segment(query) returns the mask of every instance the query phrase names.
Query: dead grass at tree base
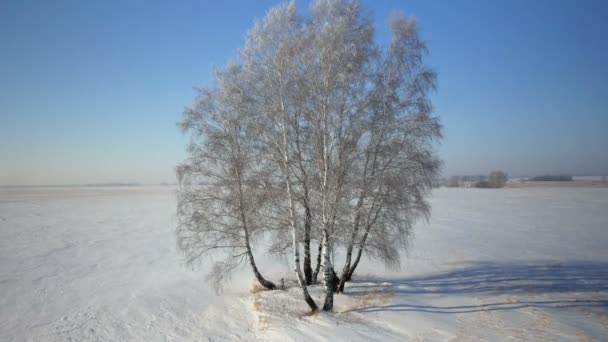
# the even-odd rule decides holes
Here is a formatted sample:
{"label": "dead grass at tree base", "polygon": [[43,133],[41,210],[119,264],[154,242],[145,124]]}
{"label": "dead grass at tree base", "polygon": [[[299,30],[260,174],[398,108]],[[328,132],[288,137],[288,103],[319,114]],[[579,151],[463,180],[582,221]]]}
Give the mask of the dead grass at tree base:
{"label": "dead grass at tree base", "polygon": [[252,296],[254,310],[256,313],[258,318],[258,322],[259,330],[263,332],[263,331],[267,330],[270,324],[270,319],[268,311],[265,307],[264,300],[261,293],[268,291],[267,289],[259,285],[254,285],[250,291],[250,293]]}
{"label": "dead grass at tree base", "polygon": [[[253,307],[258,319],[258,330],[263,333],[268,330],[273,320],[284,321],[285,318],[290,317],[296,320],[315,320],[323,316],[322,310],[310,311],[293,287],[298,284],[294,281],[293,283],[286,279],[286,287],[284,291],[276,291],[268,290],[258,284],[253,284],[250,292],[253,303]],[[367,308],[387,305],[393,301],[395,294],[395,289],[393,285],[382,283],[376,283],[371,278],[365,288],[352,291],[348,291],[342,295],[346,297],[344,301],[340,300],[341,304],[335,303],[334,312],[327,312],[335,320],[349,322],[358,320],[357,315],[351,315],[355,311],[365,310]]]}
{"label": "dead grass at tree base", "polygon": [[250,291],[249,291],[251,295],[261,292],[265,291],[269,291],[269,290],[262,286],[258,284],[253,284],[253,285]]}

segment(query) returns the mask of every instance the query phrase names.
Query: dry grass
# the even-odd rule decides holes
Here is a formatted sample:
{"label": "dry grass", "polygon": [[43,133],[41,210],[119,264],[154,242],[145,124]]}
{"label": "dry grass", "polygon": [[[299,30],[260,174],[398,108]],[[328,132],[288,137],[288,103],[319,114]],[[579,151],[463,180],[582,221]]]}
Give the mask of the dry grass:
{"label": "dry grass", "polygon": [[257,284],[252,287],[250,291],[253,299],[253,304],[254,310],[258,317],[258,322],[259,330],[263,331],[267,330],[270,324],[270,318],[267,310],[265,306],[264,299],[262,295],[263,292],[268,291],[263,287]]}
{"label": "dry grass", "polygon": [[254,284],[251,289],[250,292],[251,295],[256,294],[260,292],[267,291],[267,289],[262,286],[258,284]]}
{"label": "dry grass", "polygon": [[591,342],[596,341],[593,338],[585,334],[581,333],[577,334],[577,342]]}
{"label": "dry grass", "polygon": [[302,317],[314,317],[319,315],[320,311],[319,309],[318,309],[314,311],[310,311],[303,314]]}

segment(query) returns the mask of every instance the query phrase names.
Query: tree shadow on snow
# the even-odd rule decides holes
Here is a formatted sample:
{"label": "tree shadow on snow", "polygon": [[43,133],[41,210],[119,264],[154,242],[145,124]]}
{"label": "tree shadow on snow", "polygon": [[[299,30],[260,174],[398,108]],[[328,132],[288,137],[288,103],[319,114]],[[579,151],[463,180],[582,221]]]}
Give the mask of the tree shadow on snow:
{"label": "tree shadow on snow", "polygon": [[544,262],[533,262],[529,263],[478,263],[453,271],[403,279],[373,279],[353,281],[346,292],[353,296],[365,295],[374,292],[378,293],[378,286],[384,291],[403,296],[430,295],[459,296],[535,295],[550,294],[590,294],[592,299],[541,300],[537,301],[517,299],[504,302],[457,306],[438,306],[405,304],[375,305],[349,310],[360,312],[395,311],[414,311],[438,313],[460,313],[517,309],[527,307],[550,308],[585,307],[598,307],[608,310],[608,263],[594,262],[549,263]]}
{"label": "tree shadow on snow", "polygon": [[558,308],[581,307],[597,307],[606,308],[608,305],[608,300],[575,300],[567,301],[556,300],[554,301],[524,301],[512,303],[493,303],[477,305],[459,306],[441,306],[419,305],[401,304],[381,306],[372,306],[364,308],[355,309],[346,311],[367,312],[392,311],[399,312],[411,311],[435,313],[453,314],[460,313],[470,313],[486,311],[487,312],[491,311],[510,310],[530,307],[543,308]]}

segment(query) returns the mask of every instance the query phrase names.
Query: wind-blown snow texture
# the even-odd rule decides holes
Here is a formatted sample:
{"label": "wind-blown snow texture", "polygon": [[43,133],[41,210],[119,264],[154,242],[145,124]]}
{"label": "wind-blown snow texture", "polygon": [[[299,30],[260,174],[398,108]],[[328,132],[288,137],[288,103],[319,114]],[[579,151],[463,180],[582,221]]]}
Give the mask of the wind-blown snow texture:
{"label": "wind-blown snow texture", "polygon": [[[132,188],[92,188],[0,189],[0,341],[130,341],[321,340],[569,340],[604,339],[608,334],[608,189],[441,189],[434,191],[431,223],[418,225],[410,253],[403,258],[401,271],[390,272],[371,262],[362,265],[354,282],[347,284],[345,295],[336,295],[335,314],[305,315],[306,306],[297,287],[282,291],[249,293],[253,280],[247,269],[235,275],[230,288],[219,297],[204,280],[208,262],[193,271],[182,266],[173,237],[175,202],[173,187],[140,187]],[[256,251],[263,270],[272,280],[291,275],[284,261],[270,259],[260,250]],[[320,301],[321,288],[312,287],[312,295]]]}

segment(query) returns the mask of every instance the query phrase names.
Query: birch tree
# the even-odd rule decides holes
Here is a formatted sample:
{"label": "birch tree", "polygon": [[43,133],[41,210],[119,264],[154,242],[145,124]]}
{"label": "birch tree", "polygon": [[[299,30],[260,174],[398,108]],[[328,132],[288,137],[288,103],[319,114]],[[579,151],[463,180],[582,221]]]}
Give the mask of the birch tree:
{"label": "birch tree", "polygon": [[[395,15],[391,21],[392,42],[387,52],[378,58],[370,98],[370,112],[362,145],[352,188],[356,192],[355,205],[352,210],[352,226],[349,240],[346,245],[346,258],[341,277],[338,291],[343,293],[345,281],[350,280],[365,250],[394,268],[399,266],[399,246],[406,247],[414,223],[419,219],[428,217],[430,209],[425,197],[432,187],[432,181],[439,171],[440,162],[433,153],[434,144],[441,136],[441,127],[437,117],[431,116],[432,108],[429,98],[429,92],[435,89],[436,74],[422,62],[426,52],[426,46],[419,36],[416,22],[401,15]],[[353,251],[357,247],[357,254],[353,263]]]}
{"label": "birch tree", "polygon": [[277,188],[283,189],[284,209],[276,211],[285,215],[279,222],[287,222],[292,234],[292,242],[294,271],[304,298],[312,311],[317,310],[317,306],[308,291],[307,286],[310,282],[310,233],[312,217],[310,211],[305,210],[305,239],[308,245],[305,249],[307,265],[306,269],[308,277],[302,272],[300,257],[300,220],[297,207],[298,203],[308,205],[306,194],[307,185],[304,177],[298,177],[298,170],[303,171],[302,165],[294,154],[294,136],[293,123],[299,121],[298,116],[301,111],[294,100],[297,95],[298,69],[295,56],[302,48],[302,23],[294,2],[287,5],[281,5],[271,9],[263,20],[258,22],[249,33],[247,43],[242,55],[257,101],[257,112],[255,118],[261,128],[260,141],[260,154],[266,155],[279,174]]}
{"label": "birch tree", "polygon": [[259,156],[255,155],[255,127],[252,123],[250,90],[244,89],[243,74],[239,65],[229,65],[226,70],[216,72],[216,88],[202,90],[194,106],[186,110],[181,125],[183,130],[192,136],[188,151],[190,157],[176,169],[181,186],[178,195],[178,227],[176,231],[178,249],[185,255],[188,265],[215,252],[227,255],[226,259],[215,264],[211,277],[219,287],[230,272],[247,260],[258,282],[267,289],[276,289],[276,285],[262,276],[255,262],[252,246],[258,233],[265,227],[260,213],[268,199],[268,180],[260,167],[261,163]]}
{"label": "birch tree", "polygon": [[[430,208],[425,199],[440,166],[433,147],[442,135],[439,120],[433,116],[429,95],[435,88],[436,74],[424,64],[426,48],[419,36],[415,21],[398,15],[391,20],[392,42],[386,50],[374,42],[374,24],[358,1],[318,0],[312,3],[308,16],[300,16],[294,2],[275,7],[249,31],[245,47],[237,55],[237,62],[218,77],[218,88],[204,93],[198,109],[187,113],[184,125],[198,141],[190,149],[191,158],[179,171],[186,185],[198,184],[201,175],[212,180],[195,190],[184,189],[180,197],[180,217],[184,217],[178,230],[178,243],[188,256],[196,258],[210,250],[227,247],[233,258],[247,256],[259,280],[251,248],[255,232],[266,230],[275,237],[274,250],[292,249],[293,269],[304,299],[313,311],[318,308],[307,289],[322,271],[325,298],[321,309],[332,311],[334,292],[343,292],[365,253],[372,258],[379,258],[389,267],[399,267],[400,251],[407,246],[415,221],[429,216]],[[339,277],[334,267],[336,251],[344,248],[345,264]],[[313,271],[311,246],[313,241],[318,242],[317,263]],[[304,253],[303,267],[299,256],[302,245]]]}
{"label": "birch tree", "polygon": [[335,275],[331,261],[332,247],[339,231],[336,223],[340,221],[344,208],[348,201],[349,173],[357,155],[358,142],[363,132],[363,122],[366,112],[366,101],[365,90],[367,82],[367,66],[376,52],[373,42],[374,29],[370,19],[362,14],[358,1],[316,1],[311,8],[311,19],[306,33],[302,64],[305,71],[301,79],[301,88],[307,90],[307,100],[303,108],[312,129],[310,144],[314,147],[314,169],[316,181],[315,188],[318,200],[316,205],[320,218],[320,227],[322,239],[322,257],[323,279],[326,294],[323,309],[332,311]]}

